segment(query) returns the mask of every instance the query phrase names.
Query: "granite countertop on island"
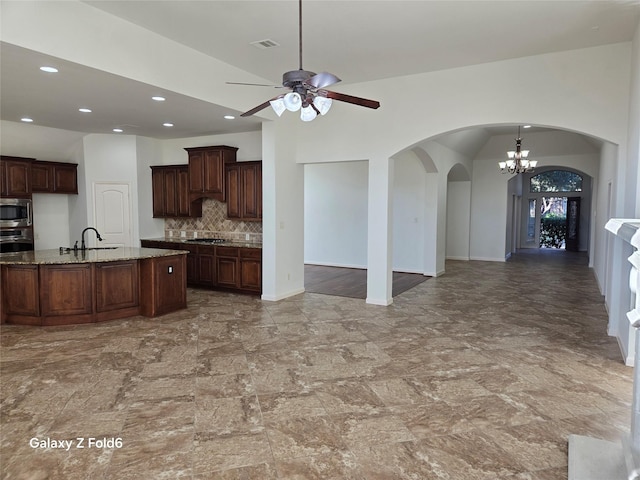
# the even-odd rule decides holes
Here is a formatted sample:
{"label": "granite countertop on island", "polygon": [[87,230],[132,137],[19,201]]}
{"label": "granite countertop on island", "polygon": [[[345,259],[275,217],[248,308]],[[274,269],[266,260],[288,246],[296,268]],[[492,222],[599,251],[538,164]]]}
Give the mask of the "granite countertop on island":
{"label": "granite countertop on island", "polygon": [[110,249],[92,249],[62,252],[58,249],[28,251],[22,252],[4,253],[0,254],[0,264],[7,264],[11,265],[24,264],[30,265],[51,264],[70,264],[110,262],[131,260],[153,258],[188,254],[183,250],[173,250],[150,248],[117,247]]}
{"label": "granite countertop on island", "polygon": [[262,243],[248,242],[227,241],[216,243],[209,242],[204,239],[192,238],[168,237],[162,237],[160,238],[155,238],[141,239],[144,240],[171,243],[190,245],[194,244],[197,245],[212,245],[228,247],[253,248],[262,249]]}

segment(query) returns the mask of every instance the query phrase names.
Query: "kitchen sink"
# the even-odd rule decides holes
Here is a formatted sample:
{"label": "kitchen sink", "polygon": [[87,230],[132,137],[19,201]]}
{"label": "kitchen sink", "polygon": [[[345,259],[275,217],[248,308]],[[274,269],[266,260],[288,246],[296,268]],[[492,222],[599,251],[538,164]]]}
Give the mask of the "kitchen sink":
{"label": "kitchen sink", "polygon": [[[79,249],[75,249],[68,247],[60,247],[59,250],[61,255],[67,253],[71,253],[73,252],[77,254],[77,252],[81,252],[84,250]],[[109,247],[94,247],[86,248],[85,252],[86,251],[95,250],[108,250],[120,248],[116,246],[111,246]]]}

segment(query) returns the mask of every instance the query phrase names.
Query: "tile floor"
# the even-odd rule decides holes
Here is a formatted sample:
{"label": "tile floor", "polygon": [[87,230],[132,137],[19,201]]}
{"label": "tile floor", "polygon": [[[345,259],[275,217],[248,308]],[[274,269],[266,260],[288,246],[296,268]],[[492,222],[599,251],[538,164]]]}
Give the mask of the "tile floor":
{"label": "tile floor", "polygon": [[[306,293],[274,304],[250,297],[189,289],[189,309],[156,319],[137,318],[87,326],[39,328],[2,325],[1,466],[3,479],[373,479],[558,480],[567,476],[567,436],[573,432],[616,441],[628,429],[633,369],[623,366],[615,339],[606,336],[606,314],[592,274],[583,260],[520,255],[506,263],[448,262],[445,276],[429,280],[398,296],[391,307],[370,306],[360,300]],[[71,448],[41,448],[32,441],[70,440]]]}

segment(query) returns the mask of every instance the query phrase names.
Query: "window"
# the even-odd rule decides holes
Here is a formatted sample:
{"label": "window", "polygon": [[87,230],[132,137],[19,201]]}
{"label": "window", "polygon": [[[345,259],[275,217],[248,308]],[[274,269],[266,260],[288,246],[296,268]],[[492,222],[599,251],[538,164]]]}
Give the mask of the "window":
{"label": "window", "polygon": [[581,192],[583,179],[579,174],[564,170],[552,170],[537,174],[530,179],[530,192]]}

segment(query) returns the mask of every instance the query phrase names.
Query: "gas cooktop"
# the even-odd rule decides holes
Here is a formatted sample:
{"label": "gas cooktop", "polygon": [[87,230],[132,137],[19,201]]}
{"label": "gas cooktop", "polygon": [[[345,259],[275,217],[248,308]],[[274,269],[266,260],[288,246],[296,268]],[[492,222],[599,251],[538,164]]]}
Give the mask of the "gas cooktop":
{"label": "gas cooktop", "polygon": [[227,241],[227,240],[219,238],[195,238],[186,240],[188,242],[192,242],[211,243],[223,243]]}

